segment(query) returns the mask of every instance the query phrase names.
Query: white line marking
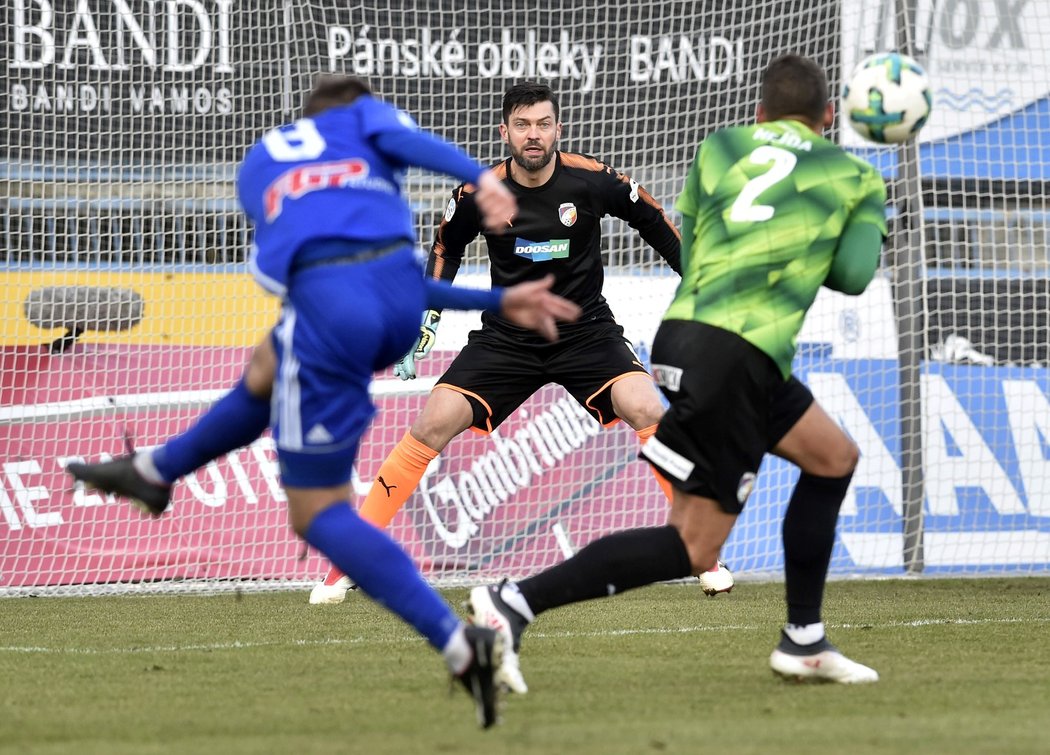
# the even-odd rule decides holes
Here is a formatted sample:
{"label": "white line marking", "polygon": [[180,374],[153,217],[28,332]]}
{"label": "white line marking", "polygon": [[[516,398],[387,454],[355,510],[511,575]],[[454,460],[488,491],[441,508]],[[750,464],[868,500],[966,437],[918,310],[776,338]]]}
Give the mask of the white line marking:
{"label": "white line marking", "polygon": [[[226,388],[210,390],[188,390],[86,397],[65,401],[4,406],[0,408],[0,426],[33,422],[66,421],[121,410],[129,411],[146,410],[173,410],[181,408],[196,408],[209,406],[228,392]],[[416,379],[410,383],[395,379],[377,380],[370,385],[370,394],[379,396],[408,395],[427,392],[437,383],[437,377]]]}
{"label": "white line marking", "polygon": [[[192,645],[115,648],[52,648],[36,646],[0,646],[0,652],[35,654],[98,655],[235,650],[274,647],[352,646],[391,645],[422,642],[422,638],[408,635],[389,639],[362,637],[344,639],[330,638],[315,640],[277,640],[269,642],[234,642]],[[671,628],[624,629],[587,632],[529,632],[529,640],[542,639],[587,638],[702,633],[769,630],[772,625],[714,625]],[[1001,624],[1050,624],[1049,617],[1031,619],[1013,618],[991,619],[924,619],[900,622],[827,624],[827,628],[844,630],[894,628],[923,628],[933,626],[983,626]]]}

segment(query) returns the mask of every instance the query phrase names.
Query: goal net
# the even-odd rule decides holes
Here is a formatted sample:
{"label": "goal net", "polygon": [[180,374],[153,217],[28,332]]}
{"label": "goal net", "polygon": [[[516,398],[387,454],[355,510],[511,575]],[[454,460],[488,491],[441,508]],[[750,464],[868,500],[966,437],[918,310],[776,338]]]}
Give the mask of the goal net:
{"label": "goal net", "polygon": [[[1050,173],[1050,13],[1044,3],[916,0],[736,0],[633,3],[414,0],[339,4],[309,0],[98,0],[12,0],[3,17],[0,176],[0,591],[7,593],[305,586],[328,567],[291,534],[268,435],[176,484],[172,512],[146,520],[124,502],[75,487],[62,469],[72,459],[98,460],[158,444],[184,428],[238,379],[251,349],[274,323],[278,308],[245,273],[250,234],[237,208],[232,182],[243,151],[267,129],[294,119],[316,73],[354,72],[428,128],[490,163],[505,156],[497,131],[502,93],[511,83],[530,78],[550,84],[561,98],[564,149],[590,154],[631,175],[670,211],[698,142],[712,130],[751,119],[762,69],[776,55],[794,51],[817,59],[837,92],[853,64],[872,51],[906,49],[926,66],[934,89],[934,113],[917,146],[874,148],[837,125],[828,136],[877,164],[889,181],[891,234],[876,282],[858,299],[822,292],[802,334],[795,371],[861,447],[862,458],[843,508],[831,570],[837,575],[1027,573],[1050,571],[1050,405],[1048,397],[1047,183]],[[668,508],[628,427],[600,428],[561,387],[547,385],[490,436],[462,435],[441,454],[390,529],[432,581],[447,584],[525,575],[555,563],[603,533],[664,522]],[[643,360],[678,279],[625,223],[603,221],[607,298]],[[378,374],[373,390],[380,413],[362,444],[353,482],[358,501],[478,319],[449,312],[415,382]],[[738,575],[777,576],[782,566],[779,524],[797,474],[786,462],[770,457],[723,556]],[[453,183],[415,171],[406,182],[422,244],[429,245]],[[483,287],[488,281],[484,245],[473,244],[458,281]],[[65,297],[103,296],[95,307]]]}

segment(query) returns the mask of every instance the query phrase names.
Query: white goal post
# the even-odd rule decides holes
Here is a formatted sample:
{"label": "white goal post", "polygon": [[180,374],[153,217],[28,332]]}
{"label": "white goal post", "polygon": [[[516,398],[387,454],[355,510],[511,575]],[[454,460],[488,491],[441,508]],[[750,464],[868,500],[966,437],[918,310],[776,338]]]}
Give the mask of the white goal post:
{"label": "white goal post", "polygon": [[[832,574],[1025,574],[1050,572],[1050,249],[1050,6],[1023,0],[714,0],[626,3],[416,0],[331,3],[318,0],[12,0],[2,14],[0,137],[0,594],[264,588],[309,584],[327,567],[289,531],[268,436],[177,484],[174,509],[160,520],[144,519],[123,502],[74,487],[62,469],[71,458],[95,460],[159,443],[184,427],[238,378],[249,351],[273,322],[278,308],[246,275],[247,229],[234,200],[233,179],[243,150],[268,128],[294,118],[315,73],[338,70],[363,76],[378,94],[486,162],[504,157],[497,130],[502,92],[527,77],[549,83],[561,97],[564,148],[595,156],[638,180],[670,211],[698,142],[712,130],[752,118],[762,68],[779,53],[802,52],[825,66],[835,94],[854,63],[871,52],[901,48],[925,65],[934,90],[934,113],[916,145],[876,148],[837,124],[827,136],[876,163],[888,179],[891,234],[878,278],[859,299],[822,292],[803,333],[795,371],[861,447],[862,457],[840,519]],[[548,385],[488,438],[467,433],[446,448],[391,528],[430,579],[446,585],[522,575],[552,565],[602,533],[663,522],[667,507],[628,427],[599,428],[562,389]],[[643,360],[677,279],[628,226],[609,219],[604,224],[608,298]],[[410,425],[436,378],[462,345],[477,316],[448,314],[416,382],[379,374],[373,391],[380,411],[355,468],[355,491],[362,495],[386,454]],[[723,556],[740,576],[777,576],[783,566],[778,525],[796,475],[788,464],[770,458]],[[128,321],[50,328],[27,315],[29,296],[51,287],[133,291],[143,308]],[[414,171],[407,181],[422,244],[429,245],[452,184]],[[487,285],[483,245],[474,244],[459,279]]]}

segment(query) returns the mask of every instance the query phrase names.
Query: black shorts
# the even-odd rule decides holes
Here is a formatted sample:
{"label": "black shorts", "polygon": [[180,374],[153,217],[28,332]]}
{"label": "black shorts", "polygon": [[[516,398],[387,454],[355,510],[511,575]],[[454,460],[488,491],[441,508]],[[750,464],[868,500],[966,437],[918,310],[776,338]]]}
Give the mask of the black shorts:
{"label": "black shorts", "polygon": [[772,358],[735,333],[705,324],[687,321],[665,321],[659,328],[652,348],[653,374],[671,404],[656,433],[642,449],[642,455],[672,481],[673,486],[688,493],[715,499],[727,513],[740,513],[750,493],[764,454],[773,449],[813,403],[812,393],[793,376],[786,381]]}
{"label": "black shorts", "polygon": [[611,386],[621,378],[638,373],[649,375],[625,336],[621,327],[611,320],[598,320],[591,326],[553,343],[523,342],[488,326],[471,332],[466,345],[438,381],[437,386],[457,391],[467,397],[473,408],[473,429],[483,433],[491,432],[528,398],[548,383],[561,384],[601,425],[608,426],[618,421],[612,407]]}

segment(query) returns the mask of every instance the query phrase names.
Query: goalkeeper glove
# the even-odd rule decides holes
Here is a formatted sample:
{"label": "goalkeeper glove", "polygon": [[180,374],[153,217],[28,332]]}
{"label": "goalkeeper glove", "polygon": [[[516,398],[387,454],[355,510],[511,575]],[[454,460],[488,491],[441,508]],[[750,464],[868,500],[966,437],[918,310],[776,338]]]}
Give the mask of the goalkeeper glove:
{"label": "goalkeeper glove", "polygon": [[433,347],[436,341],[436,333],[442,314],[436,310],[427,310],[423,315],[419,336],[413,348],[399,361],[394,366],[394,374],[403,381],[417,378],[415,361],[424,358]]}

